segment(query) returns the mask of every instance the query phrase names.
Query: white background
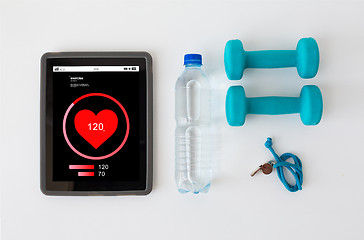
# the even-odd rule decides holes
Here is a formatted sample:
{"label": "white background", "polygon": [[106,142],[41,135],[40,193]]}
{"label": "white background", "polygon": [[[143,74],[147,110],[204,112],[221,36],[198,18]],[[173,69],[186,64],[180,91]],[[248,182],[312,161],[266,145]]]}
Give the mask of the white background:
{"label": "white background", "polygon": [[[1,67],[1,214],[2,240],[23,239],[220,239],[363,239],[364,195],[364,165],[363,148],[364,121],[363,80],[364,60],[364,3],[357,1],[184,1],[92,1],[2,0],[0,4]],[[40,56],[47,51],[106,51],[143,50],[151,53],[154,63],[154,188],[150,195],[143,197],[46,197],[39,190],[39,138]],[[215,178],[209,193],[196,195],[177,193],[174,181],[174,84],[182,69],[183,55],[189,52],[203,53],[205,70],[210,77],[214,91],[214,110],[218,140],[213,152],[218,156],[215,166]],[[298,115],[274,116],[248,116],[244,126],[236,128],[227,126],[223,107],[226,90],[230,84],[243,84],[248,96],[280,95],[297,97],[303,84],[316,84],[322,89],[324,101],[324,114],[321,123],[314,127],[303,126]],[[226,41],[235,38],[242,39],[246,50],[269,49],[295,49],[299,38],[311,36],[318,41],[321,59],[318,75],[313,80],[301,80],[295,69],[271,70],[246,70],[242,81],[229,82],[224,73],[223,52]],[[304,179],[303,192],[289,193],[279,181],[275,173],[268,176],[260,174],[251,179],[250,172],[260,164],[272,158],[264,143],[267,136],[272,136],[277,153],[293,152],[302,159],[304,166]]]}

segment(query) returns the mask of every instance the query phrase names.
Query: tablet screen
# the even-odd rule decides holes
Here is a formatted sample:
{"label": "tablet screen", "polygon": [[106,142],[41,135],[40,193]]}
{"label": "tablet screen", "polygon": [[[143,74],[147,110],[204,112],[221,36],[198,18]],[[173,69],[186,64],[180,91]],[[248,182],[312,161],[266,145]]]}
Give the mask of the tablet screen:
{"label": "tablet screen", "polygon": [[[147,123],[146,114],[146,78],[145,59],[122,59],[118,61],[114,59],[98,61],[97,59],[88,59],[89,64],[79,64],[85,59],[48,59],[47,77],[47,103],[46,108],[47,134],[47,157],[47,163],[51,168],[47,167],[50,176],[51,185],[56,190],[93,191],[135,190],[146,188],[146,127]],[[66,190],[63,183],[69,183]]]}

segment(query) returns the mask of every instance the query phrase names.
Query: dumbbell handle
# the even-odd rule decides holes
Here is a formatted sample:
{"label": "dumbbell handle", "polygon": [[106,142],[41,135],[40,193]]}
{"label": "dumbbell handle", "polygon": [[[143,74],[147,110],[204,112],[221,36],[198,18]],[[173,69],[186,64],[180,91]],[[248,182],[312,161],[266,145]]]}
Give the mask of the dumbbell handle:
{"label": "dumbbell handle", "polygon": [[297,54],[296,50],[264,50],[260,51],[246,51],[246,67],[249,68],[277,68],[294,67],[296,66],[296,62]]}
{"label": "dumbbell handle", "polygon": [[271,96],[269,97],[247,98],[247,104],[248,114],[274,115],[286,114],[299,113],[300,109],[300,97],[275,97]]}

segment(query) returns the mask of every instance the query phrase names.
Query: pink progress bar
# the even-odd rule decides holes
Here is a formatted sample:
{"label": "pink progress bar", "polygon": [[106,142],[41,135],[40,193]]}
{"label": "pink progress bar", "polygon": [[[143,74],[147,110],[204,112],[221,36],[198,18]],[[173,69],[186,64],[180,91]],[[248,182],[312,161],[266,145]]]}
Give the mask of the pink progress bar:
{"label": "pink progress bar", "polygon": [[94,169],[94,165],[69,165],[69,169]]}
{"label": "pink progress bar", "polygon": [[94,172],[78,172],[78,176],[94,176]]}

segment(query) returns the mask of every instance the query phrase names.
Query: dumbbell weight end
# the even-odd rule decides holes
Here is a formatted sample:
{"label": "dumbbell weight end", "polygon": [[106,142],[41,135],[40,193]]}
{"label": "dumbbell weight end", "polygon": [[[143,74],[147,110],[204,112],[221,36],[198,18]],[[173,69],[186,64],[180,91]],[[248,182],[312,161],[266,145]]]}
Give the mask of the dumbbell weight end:
{"label": "dumbbell weight end", "polygon": [[297,71],[300,77],[306,79],[312,78],[315,77],[318,71],[320,58],[318,45],[315,39],[311,38],[301,38],[298,43],[296,48],[297,56],[297,61],[296,65]]}
{"label": "dumbbell weight end", "polygon": [[302,88],[300,95],[300,117],[303,124],[308,125],[316,125],[321,121],[323,110],[323,102],[322,95],[320,90],[317,86],[313,85],[307,85]]}

